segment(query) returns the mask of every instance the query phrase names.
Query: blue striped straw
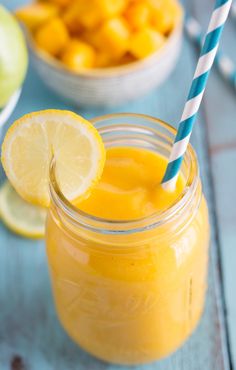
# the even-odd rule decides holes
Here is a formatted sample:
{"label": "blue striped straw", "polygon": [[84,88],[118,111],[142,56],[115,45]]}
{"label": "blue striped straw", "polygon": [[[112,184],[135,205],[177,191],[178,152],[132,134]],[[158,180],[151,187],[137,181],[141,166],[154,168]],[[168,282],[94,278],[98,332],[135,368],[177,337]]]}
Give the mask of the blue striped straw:
{"label": "blue striped straw", "polygon": [[[230,83],[235,90],[236,90],[236,68],[234,62],[226,55],[220,51],[219,50],[215,58],[215,64],[218,70],[225,80]],[[193,17],[187,16],[185,22],[185,28],[186,32],[190,39],[194,41],[199,47],[201,47],[203,42],[203,35],[200,24]]]}
{"label": "blue striped straw", "polygon": [[186,150],[188,146],[194,123],[202,100],[206,85],[217,51],[219,45],[219,41],[233,0],[216,0],[215,8],[212,14],[201,52],[193,79],[188,97],[184,109],[169,159],[166,171],[162,183],[163,188],[167,190],[174,191],[178,175]]}

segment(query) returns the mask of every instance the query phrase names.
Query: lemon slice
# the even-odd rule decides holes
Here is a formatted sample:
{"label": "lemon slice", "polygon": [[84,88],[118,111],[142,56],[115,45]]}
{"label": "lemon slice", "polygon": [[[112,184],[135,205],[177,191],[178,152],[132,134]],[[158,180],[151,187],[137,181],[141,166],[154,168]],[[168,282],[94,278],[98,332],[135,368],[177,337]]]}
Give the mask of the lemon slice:
{"label": "lemon slice", "polygon": [[51,161],[53,155],[56,165],[56,175],[57,181],[62,192],[67,199],[71,201],[80,199],[88,195],[92,187],[98,182],[103,170],[105,159],[105,149],[101,137],[91,123],[74,113],[68,111],[58,110],[46,110],[25,115],[14,123],[8,131],[5,137],[2,148],[2,162],[7,176],[16,191],[27,201],[31,203],[43,206],[48,206],[50,202],[49,189],[49,170]]}
{"label": "lemon slice", "polygon": [[45,208],[34,206],[28,203],[21,198],[7,180],[0,188],[0,216],[5,225],[12,231],[17,234],[27,237],[32,238],[42,238],[44,235],[46,215],[47,213]]}

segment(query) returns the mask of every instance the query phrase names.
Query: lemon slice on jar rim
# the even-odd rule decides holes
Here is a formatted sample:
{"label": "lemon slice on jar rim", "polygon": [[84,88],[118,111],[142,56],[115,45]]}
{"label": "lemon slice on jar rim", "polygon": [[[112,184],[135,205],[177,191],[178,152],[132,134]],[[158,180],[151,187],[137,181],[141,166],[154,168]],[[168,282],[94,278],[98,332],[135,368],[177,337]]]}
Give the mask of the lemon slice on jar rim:
{"label": "lemon slice on jar rim", "polygon": [[60,189],[65,197],[70,201],[82,199],[88,195],[93,187],[100,179],[103,169],[105,161],[105,149],[100,135],[91,123],[80,116],[72,112],[63,110],[45,110],[24,115],[23,117],[14,122],[7,132],[2,145],[2,163],[7,176],[12,185],[22,198],[33,204],[48,207],[50,203],[49,184],[49,170],[52,158],[52,152],[56,165],[56,176]]}

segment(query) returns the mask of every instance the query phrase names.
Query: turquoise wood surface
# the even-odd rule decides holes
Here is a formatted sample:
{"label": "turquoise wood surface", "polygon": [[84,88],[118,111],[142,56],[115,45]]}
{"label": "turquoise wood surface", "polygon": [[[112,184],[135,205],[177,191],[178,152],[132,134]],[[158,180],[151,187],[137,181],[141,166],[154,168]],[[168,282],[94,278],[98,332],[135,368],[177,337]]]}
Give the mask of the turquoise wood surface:
{"label": "turquoise wood surface", "polygon": [[[183,348],[167,360],[144,367],[136,367],[131,369],[160,370],[220,370],[233,368],[236,364],[236,288],[234,281],[236,254],[236,234],[235,230],[236,208],[236,195],[235,190],[236,174],[233,168],[236,158],[236,142],[235,107],[236,95],[217,74],[213,73],[210,79],[207,91],[193,136],[192,141],[198,153],[205,192],[209,203],[212,227],[212,243],[207,303],[203,319],[196,332]],[[43,242],[34,242],[17,237],[0,225],[0,370],[114,370],[120,367],[108,365],[94,359],[79,349],[66,335],[57,320],[52,301]],[[185,39],[181,57],[175,70],[170,79],[159,89],[137,101],[115,109],[76,109],[59,99],[43,85],[31,67],[28,74],[20,101],[9,123],[26,112],[48,108],[62,108],[73,109],[88,118],[105,113],[126,111],[144,113],[159,117],[175,125],[179,119],[197,59],[196,49]],[[213,4],[213,0],[185,0],[186,8],[205,26]],[[236,25],[230,22],[226,28],[223,42],[225,50],[236,61],[235,37],[236,33]],[[224,303],[220,283],[221,275],[219,263],[219,254],[223,265],[223,276],[226,310],[224,310]],[[0,0],[3,4],[13,9],[18,5],[24,3],[24,0]]]}

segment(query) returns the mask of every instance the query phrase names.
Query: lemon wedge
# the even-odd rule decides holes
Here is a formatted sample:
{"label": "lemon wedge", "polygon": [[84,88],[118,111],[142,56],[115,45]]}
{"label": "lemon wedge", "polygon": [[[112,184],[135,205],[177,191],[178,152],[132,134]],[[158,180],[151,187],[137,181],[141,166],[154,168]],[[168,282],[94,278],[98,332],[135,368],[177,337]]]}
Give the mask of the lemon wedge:
{"label": "lemon wedge", "polygon": [[57,110],[46,110],[27,114],[19,119],[11,126],[6,135],[2,147],[2,163],[7,176],[13,186],[20,196],[30,203],[46,207],[49,206],[50,201],[49,186],[49,172],[51,161],[53,155],[56,165],[56,178],[61,191],[69,201],[76,200],[87,196],[90,192],[92,188],[100,179],[103,169],[105,161],[105,149],[101,138],[97,131],[91,123],[80,116],[69,111]]}
{"label": "lemon wedge", "polygon": [[17,193],[7,180],[0,188],[0,217],[5,225],[13,232],[22,236],[30,238],[43,238],[45,229],[46,213],[47,215],[46,209],[41,207],[32,205],[23,200]]}

